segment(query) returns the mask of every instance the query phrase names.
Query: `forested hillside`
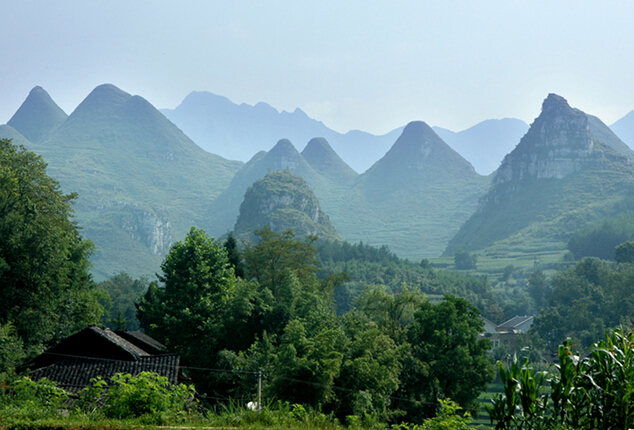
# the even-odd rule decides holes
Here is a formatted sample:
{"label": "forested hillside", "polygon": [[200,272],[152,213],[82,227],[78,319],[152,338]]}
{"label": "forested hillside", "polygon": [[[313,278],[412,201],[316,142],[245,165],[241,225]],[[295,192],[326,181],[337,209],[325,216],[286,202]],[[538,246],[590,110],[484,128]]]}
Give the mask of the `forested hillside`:
{"label": "forested hillside", "polygon": [[206,203],[214,199],[227,185],[242,163],[226,160],[203,151],[143,98],[126,93],[112,85],[99,86],[66,118],[42,88],[35,88],[10,121],[19,131],[39,140],[25,142],[26,147],[42,156],[48,164],[48,173],[58,181],[65,192],[76,192],[79,196],[75,209],[84,234],[97,245],[93,260],[97,277],[104,279],[120,271],[125,271],[135,276],[152,275],[172,243],[182,237],[191,225],[201,223]]}

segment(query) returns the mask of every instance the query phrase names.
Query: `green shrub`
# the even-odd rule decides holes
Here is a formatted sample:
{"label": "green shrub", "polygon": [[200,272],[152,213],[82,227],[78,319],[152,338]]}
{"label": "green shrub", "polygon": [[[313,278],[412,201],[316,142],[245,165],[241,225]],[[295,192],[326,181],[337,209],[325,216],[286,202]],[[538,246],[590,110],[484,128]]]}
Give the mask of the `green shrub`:
{"label": "green shrub", "polygon": [[68,399],[68,394],[62,389],[57,387],[56,383],[45,378],[35,382],[28,377],[22,377],[7,385],[3,385],[0,391],[0,424],[4,423],[10,418],[13,420],[23,420],[29,422],[58,416],[60,412],[66,408],[66,403]]}
{"label": "green shrub", "polygon": [[141,418],[143,422],[156,423],[163,423],[167,421],[178,421],[189,416],[197,410],[197,403],[194,397],[195,391],[193,387],[182,384],[175,386],[170,384],[167,378],[152,372],[143,372],[135,376],[128,374],[117,373],[111,378],[112,384],[108,389],[106,382],[100,378],[93,378],[90,385],[82,390],[77,405],[80,409],[86,412],[96,412],[104,403],[103,414],[108,418],[124,419]]}

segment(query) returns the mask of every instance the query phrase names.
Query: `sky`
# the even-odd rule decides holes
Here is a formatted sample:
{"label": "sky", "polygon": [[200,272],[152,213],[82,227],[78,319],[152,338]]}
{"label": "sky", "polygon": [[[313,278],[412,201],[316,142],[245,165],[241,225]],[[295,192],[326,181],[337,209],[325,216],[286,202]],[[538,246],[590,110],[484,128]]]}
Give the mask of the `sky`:
{"label": "sky", "polygon": [[191,91],[209,91],[239,104],[265,102],[281,111],[299,109],[341,133],[356,129],[382,135],[415,119],[458,132],[487,119],[510,117],[521,119],[530,124],[539,114],[542,101],[551,92],[565,97],[573,107],[600,117],[608,126],[634,109],[634,1],[549,1],[535,0],[411,1],[353,0],[231,1],[197,0],[174,1],[96,0],[86,1],[0,0],[0,125],[8,121],[34,86],[41,85],[68,114],[97,86],[108,82],[131,94],[144,97],[157,108],[175,108]]}

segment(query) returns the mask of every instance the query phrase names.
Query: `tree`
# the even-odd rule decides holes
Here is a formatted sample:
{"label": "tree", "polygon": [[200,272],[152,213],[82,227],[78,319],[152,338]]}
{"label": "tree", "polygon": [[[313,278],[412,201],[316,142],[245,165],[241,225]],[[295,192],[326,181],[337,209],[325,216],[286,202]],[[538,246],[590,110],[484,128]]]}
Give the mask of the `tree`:
{"label": "tree", "polygon": [[622,243],[616,247],[614,252],[615,260],[619,263],[634,263],[634,241],[629,241]]}
{"label": "tree", "polygon": [[398,346],[391,337],[381,331],[377,325],[361,312],[357,311],[351,311],[342,318],[343,329],[347,340],[344,352],[340,375],[334,385],[341,387],[346,387],[346,391],[341,392],[335,408],[337,416],[341,418],[351,415],[362,417],[367,414],[383,420],[392,418],[390,408],[392,403],[391,397],[399,387],[399,379],[402,366],[401,358],[403,346]]}
{"label": "tree", "polygon": [[267,226],[255,232],[259,239],[257,245],[247,244],[244,251],[247,278],[256,280],[262,286],[270,289],[277,299],[282,293],[279,288],[288,271],[292,271],[302,285],[308,285],[314,282],[314,275],[318,266],[318,262],[315,257],[316,249],[311,245],[317,238],[309,236],[305,242],[294,239],[295,235],[291,229],[280,234],[273,231]]}
{"label": "tree", "polygon": [[244,265],[240,251],[238,247],[237,241],[233,233],[234,232],[230,232],[224,244],[224,246],[227,251],[228,258],[230,263],[234,268],[235,273],[237,277],[244,278]]}
{"label": "tree", "polygon": [[541,309],[545,303],[545,299],[549,293],[548,285],[546,277],[540,269],[538,269],[533,272],[528,280],[528,290],[530,295],[534,302],[537,309]]}
{"label": "tree", "polygon": [[458,249],[460,250],[456,250],[454,257],[454,263],[456,268],[460,270],[475,270],[477,263],[477,256],[474,254],[469,254],[469,252],[463,249]]}
{"label": "tree", "polygon": [[113,276],[109,279],[98,284],[98,288],[102,289],[108,293],[111,300],[106,307],[108,312],[104,319],[105,324],[113,329],[132,330],[138,330],[140,326],[139,322],[136,316],[136,309],[134,304],[139,301],[143,293],[145,293],[148,287],[148,280],[145,276],[135,280],[126,273],[122,272]]}
{"label": "tree", "polygon": [[411,361],[415,370],[404,370],[410,373],[406,390],[409,397],[416,401],[428,401],[442,398],[450,398],[466,409],[477,410],[478,405],[477,398],[494,376],[493,364],[487,354],[491,346],[490,340],[477,338],[483,330],[484,323],[480,316],[479,310],[462,298],[447,295],[441,303],[434,305],[427,301],[423,302],[414,317],[414,322],[408,327],[408,339],[411,346]]}
{"label": "tree", "polygon": [[46,174],[46,165],[42,158],[20,146],[13,145],[10,140],[0,138],[0,304],[0,325],[10,323],[24,343],[26,349],[34,352],[87,326],[98,322],[104,310],[98,301],[102,294],[96,288],[89,272],[90,264],[88,259],[94,246],[79,235],[79,228],[73,218],[72,202],[76,196],[72,194],[63,195],[57,182]]}
{"label": "tree", "polygon": [[502,278],[502,282],[508,282],[511,276],[515,270],[515,267],[512,265],[508,265],[504,268]]}
{"label": "tree", "polygon": [[173,245],[161,266],[162,273],[157,277],[163,286],[150,287],[138,306],[138,315],[139,319],[150,335],[165,343],[172,350],[179,353],[187,363],[201,365],[214,364],[218,353],[221,349],[222,325],[225,304],[235,285],[235,275],[227,257],[225,248],[216,240],[207,236],[203,230],[192,227],[185,239]]}
{"label": "tree", "polygon": [[343,334],[335,328],[321,327],[319,331],[312,335],[301,321],[294,319],[288,323],[281,338],[280,346],[273,362],[274,373],[267,391],[276,398],[289,401],[293,403],[303,403],[318,406],[334,398],[333,383],[340,372],[343,355],[339,350],[343,340]]}

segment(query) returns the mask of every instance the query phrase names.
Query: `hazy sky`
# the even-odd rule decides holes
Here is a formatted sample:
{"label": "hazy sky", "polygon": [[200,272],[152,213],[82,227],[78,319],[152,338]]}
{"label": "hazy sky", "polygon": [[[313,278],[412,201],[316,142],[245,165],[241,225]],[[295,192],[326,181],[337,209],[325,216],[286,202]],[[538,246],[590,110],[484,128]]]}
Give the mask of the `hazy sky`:
{"label": "hazy sky", "polygon": [[516,117],[530,123],[539,113],[541,103],[550,91],[562,95],[574,106],[600,117],[609,125],[634,109],[634,1],[538,1],[534,0],[468,1],[344,1],[224,1],[53,1],[0,0],[0,124],[7,122],[33,87],[39,84],[69,114],[95,86],[110,82],[128,93],[141,95],[158,108],[175,108],[190,91],[207,91],[228,97],[232,102],[254,104],[262,100],[280,110],[292,111],[297,107],[339,132],[358,129],[381,135],[414,119],[458,131],[490,118]]}

